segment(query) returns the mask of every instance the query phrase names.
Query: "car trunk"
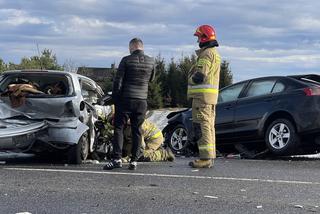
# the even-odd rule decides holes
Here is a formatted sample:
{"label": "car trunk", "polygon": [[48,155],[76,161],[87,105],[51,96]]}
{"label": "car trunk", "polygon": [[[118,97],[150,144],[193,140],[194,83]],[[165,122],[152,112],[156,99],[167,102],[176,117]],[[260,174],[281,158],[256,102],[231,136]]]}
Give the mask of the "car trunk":
{"label": "car trunk", "polygon": [[[36,139],[40,141],[49,142],[55,142],[76,143],[79,137],[74,133],[81,132],[88,128],[79,121],[80,113],[79,108],[80,102],[75,93],[71,77],[67,74],[63,73],[31,72],[14,72],[0,77],[0,149],[20,148],[24,148],[28,146]],[[38,133],[45,129],[48,134],[45,140],[38,138]],[[22,87],[10,91],[11,87],[16,85]],[[23,91],[26,88],[34,87],[29,91]]]}

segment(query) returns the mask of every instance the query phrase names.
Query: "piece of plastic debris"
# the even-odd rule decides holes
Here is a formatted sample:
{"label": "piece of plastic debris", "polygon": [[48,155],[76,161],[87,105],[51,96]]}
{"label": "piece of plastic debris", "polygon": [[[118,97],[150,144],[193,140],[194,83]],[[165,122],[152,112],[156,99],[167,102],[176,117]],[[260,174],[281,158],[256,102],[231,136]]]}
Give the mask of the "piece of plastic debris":
{"label": "piece of plastic debris", "polygon": [[29,212],[17,212],[19,213],[15,213],[18,214],[33,214]]}
{"label": "piece of plastic debris", "polygon": [[239,190],[242,192],[246,192],[246,190],[244,189]]}
{"label": "piece of plastic debris", "polygon": [[197,169],[193,170],[190,171],[194,172],[198,172],[199,170],[200,169]]}
{"label": "piece of plastic debris", "polygon": [[255,208],[260,209],[264,206],[260,205]]}
{"label": "piece of plastic debris", "polygon": [[226,158],[231,159],[240,159],[241,157],[241,155],[240,154],[236,154],[230,153],[232,154],[228,154],[226,157]]}
{"label": "piece of plastic debris", "polygon": [[301,205],[294,205],[295,208],[303,208],[303,206]]}
{"label": "piece of plastic debris", "polygon": [[199,194],[199,192],[193,192],[194,196],[195,195]]}
{"label": "piece of plastic debris", "polygon": [[206,195],[204,196],[205,198],[218,199],[218,197],[214,196],[213,196]]}

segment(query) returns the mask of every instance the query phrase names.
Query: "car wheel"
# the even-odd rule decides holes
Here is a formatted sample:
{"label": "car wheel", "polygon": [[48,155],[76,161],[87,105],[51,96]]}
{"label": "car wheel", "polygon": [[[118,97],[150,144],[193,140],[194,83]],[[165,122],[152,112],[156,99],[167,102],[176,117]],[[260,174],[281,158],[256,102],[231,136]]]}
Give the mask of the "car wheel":
{"label": "car wheel", "polygon": [[273,154],[278,155],[286,155],[292,153],[299,143],[299,137],[297,136],[295,128],[293,124],[289,120],[285,119],[277,119],[270,124],[265,134],[265,141],[267,146]]}
{"label": "car wheel", "polygon": [[77,144],[70,147],[68,153],[68,162],[71,164],[80,164],[85,160],[86,160],[89,154],[89,140],[87,132],[80,137],[80,138]]}
{"label": "car wheel", "polygon": [[188,134],[186,128],[181,124],[179,124],[172,129],[172,131],[170,131],[167,140],[168,138],[168,145],[174,153],[183,153],[187,145],[188,139]]}

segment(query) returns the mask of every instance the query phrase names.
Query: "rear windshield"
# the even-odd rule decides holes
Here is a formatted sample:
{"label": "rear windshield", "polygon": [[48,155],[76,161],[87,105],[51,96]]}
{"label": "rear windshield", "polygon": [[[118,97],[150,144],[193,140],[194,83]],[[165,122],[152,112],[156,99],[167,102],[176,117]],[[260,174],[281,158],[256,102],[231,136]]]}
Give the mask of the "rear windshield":
{"label": "rear windshield", "polygon": [[0,77],[0,92],[2,96],[10,95],[10,93],[24,93],[24,96],[35,97],[58,97],[69,96],[73,94],[73,87],[72,82],[69,76],[64,74],[37,73],[15,73],[13,74],[2,75],[4,76]]}
{"label": "rear windshield", "polygon": [[305,75],[300,76],[293,76],[293,78],[308,84],[309,85],[318,85],[319,87],[320,83],[320,76],[318,75]]}

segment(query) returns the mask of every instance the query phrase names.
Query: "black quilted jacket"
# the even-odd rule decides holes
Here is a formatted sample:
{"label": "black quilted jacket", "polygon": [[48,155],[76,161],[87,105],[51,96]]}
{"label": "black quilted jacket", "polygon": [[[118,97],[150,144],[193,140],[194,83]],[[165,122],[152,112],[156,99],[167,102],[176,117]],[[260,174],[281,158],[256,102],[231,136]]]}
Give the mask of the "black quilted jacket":
{"label": "black quilted jacket", "polygon": [[122,58],[120,64],[113,82],[113,88],[112,95],[115,101],[121,98],[146,99],[148,94],[148,86],[149,82],[153,81],[155,74],[155,66],[154,59],[144,54],[143,50],[136,50],[130,55]]}

